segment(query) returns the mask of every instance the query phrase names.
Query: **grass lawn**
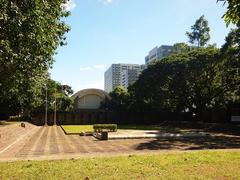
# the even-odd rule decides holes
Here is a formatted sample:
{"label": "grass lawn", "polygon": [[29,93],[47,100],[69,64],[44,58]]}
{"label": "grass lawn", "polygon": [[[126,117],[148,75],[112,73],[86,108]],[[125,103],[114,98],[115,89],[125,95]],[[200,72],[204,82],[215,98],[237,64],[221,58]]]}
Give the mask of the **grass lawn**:
{"label": "grass lawn", "polygon": [[0,121],[0,125],[9,125],[18,123],[20,122],[10,121]]}
{"label": "grass lawn", "polygon": [[[62,126],[66,133],[75,133],[88,132],[92,132],[93,130],[93,126],[91,125],[62,125]],[[146,125],[148,126],[144,125],[118,125],[118,129],[125,130],[160,130],[160,127],[155,125]]]}
{"label": "grass lawn", "polygon": [[7,162],[0,162],[0,179],[124,179],[193,179],[240,179],[240,152],[222,151],[193,151],[191,152],[185,152],[163,153],[156,155],[144,155],[138,156],[139,155],[105,158],[85,158],[77,160],[40,161],[29,161]]}
{"label": "grass lawn", "polygon": [[[167,127],[168,128],[157,126],[159,125],[118,125],[117,129],[120,130],[160,130],[164,132],[177,132],[176,129],[174,129]],[[75,133],[88,132],[92,132],[93,130],[93,126],[91,125],[62,125],[63,129],[67,132],[65,133]]]}
{"label": "grass lawn", "polygon": [[93,132],[93,126],[91,125],[62,125],[62,127],[65,131],[67,133],[74,133],[89,132]]}
{"label": "grass lawn", "polygon": [[[239,130],[240,125],[233,124],[235,125],[228,124],[228,127],[224,124],[195,124],[187,122],[188,123],[182,123],[177,122],[176,124],[175,124],[171,122],[160,125],[118,125],[118,130],[158,130],[162,132],[179,133],[190,132],[194,130],[204,131],[205,128],[207,128],[209,132],[219,132],[231,134],[240,135]],[[63,125],[65,126],[61,126],[65,129],[66,132],[71,133],[79,133],[85,131],[93,131],[92,125]],[[212,126],[210,129],[208,127]]]}

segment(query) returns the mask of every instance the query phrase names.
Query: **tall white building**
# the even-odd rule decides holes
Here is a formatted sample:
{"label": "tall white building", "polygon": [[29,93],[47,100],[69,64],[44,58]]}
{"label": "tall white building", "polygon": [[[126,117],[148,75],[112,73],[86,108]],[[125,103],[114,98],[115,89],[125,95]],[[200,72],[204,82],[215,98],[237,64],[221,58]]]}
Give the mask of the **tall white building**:
{"label": "tall white building", "polygon": [[148,65],[152,63],[153,62],[160,60],[162,58],[167,56],[172,52],[173,46],[165,45],[161,45],[163,46],[157,47],[157,46],[151,50],[145,58],[145,64]]}
{"label": "tall white building", "polygon": [[145,65],[131,64],[112,64],[106,72],[105,71],[104,78],[104,88],[106,92],[110,92],[114,90],[114,88],[121,85],[122,86],[126,88],[131,84],[135,82],[138,78],[138,77],[145,68]]}

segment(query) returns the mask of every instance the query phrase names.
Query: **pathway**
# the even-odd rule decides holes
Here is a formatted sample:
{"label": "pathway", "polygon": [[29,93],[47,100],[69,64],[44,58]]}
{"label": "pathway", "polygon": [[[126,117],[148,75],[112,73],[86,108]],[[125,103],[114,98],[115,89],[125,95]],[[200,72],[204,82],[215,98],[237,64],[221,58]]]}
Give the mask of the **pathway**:
{"label": "pathway", "polygon": [[45,159],[54,159],[73,158],[91,156],[95,156],[123,154],[144,153],[155,152],[165,150],[172,150],[209,149],[215,149],[240,148],[240,137],[207,137],[197,138],[162,139],[151,138],[149,139],[131,139],[117,140],[101,141],[97,140],[93,137],[89,136],[84,137],[76,135],[65,135],[61,128],[57,126],[41,127],[30,125],[30,127],[22,131],[17,128],[16,135],[10,139],[16,140],[9,143],[13,145],[5,144],[6,145],[1,144],[0,155],[0,161],[12,160]]}

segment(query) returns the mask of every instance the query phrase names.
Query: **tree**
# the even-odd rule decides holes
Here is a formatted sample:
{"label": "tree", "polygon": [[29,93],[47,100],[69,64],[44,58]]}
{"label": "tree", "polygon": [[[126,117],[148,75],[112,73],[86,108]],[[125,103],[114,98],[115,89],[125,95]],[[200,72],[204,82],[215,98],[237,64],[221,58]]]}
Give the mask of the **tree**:
{"label": "tree", "polygon": [[129,94],[125,88],[121,86],[117,86],[113,91],[109,93],[111,99],[106,99],[101,105],[101,109],[111,110],[120,111],[126,110],[129,109],[130,98]]}
{"label": "tree", "polygon": [[[230,23],[232,23],[237,26],[236,27],[229,35],[229,38],[231,38],[232,39],[237,47],[237,51],[240,51],[240,1],[238,0],[217,0],[217,2],[222,1],[224,1],[224,4],[228,3],[227,8],[227,10],[223,17],[225,21],[227,26],[229,26]],[[231,34],[233,36],[231,37],[230,37]],[[225,44],[228,43],[227,41]]]}
{"label": "tree", "polygon": [[64,23],[63,18],[68,16],[70,14],[61,6],[68,1],[66,0],[53,0],[55,1],[47,0],[42,1],[36,0],[24,0],[20,1],[12,0],[1,0],[0,5],[0,84],[0,113],[2,110],[2,106],[7,106],[10,110],[13,104],[17,109],[22,108],[28,110],[41,104],[40,96],[42,87],[46,84],[47,72],[53,63],[53,56],[58,46],[66,44],[64,35],[70,28]]}
{"label": "tree", "polygon": [[[175,100],[180,99],[176,96],[185,96],[185,92],[184,88],[185,86],[184,82],[185,78],[182,77],[185,75],[184,66],[185,68],[185,64],[181,62],[186,61],[188,57],[186,53],[176,53],[178,54],[173,54],[168,57],[163,59],[155,64],[149,66],[140,76],[133,86],[129,87],[129,93],[132,94],[134,102],[132,107],[137,109],[140,111],[160,111],[164,110],[169,111],[174,111],[177,109],[182,109],[178,111],[186,109],[181,105],[180,106],[181,102]],[[171,56],[174,61],[168,60]],[[171,88],[177,88],[174,90]],[[177,93],[173,93],[176,91]],[[179,94],[182,93],[182,95]]]}
{"label": "tree", "polygon": [[73,94],[73,91],[71,87],[67,85],[63,85],[60,83],[51,79],[48,79],[47,85],[47,89],[45,86],[42,90],[41,101],[42,102],[38,108],[37,106],[36,110],[40,111],[44,111],[45,110],[45,106],[46,90],[47,90],[48,107],[49,110],[54,110],[55,103],[56,103],[58,112],[59,111],[68,111],[72,109],[73,101],[70,96]]}
{"label": "tree", "polygon": [[239,57],[240,57],[239,50],[238,52],[238,47],[240,42],[240,38],[237,33],[238,33],[237,31],[239,30],[235,29],[231,29],[231,30],[225,39],[225,42],[221,48],[221,53],[224,54],[233,55],[233,54],[238,56]]}
{"label": "tree", "polygon": [[226,13],[223,16],[223,17],[227,25],[227,27],[230,23],[231,22],[239,27],[240,27],[240,1],[238,0],[217,0],[217,2],[222,1],[223,1],[225,5],[226,1],[228,5]]}
{"label": "tree", "polygon": [[130,93],[134,95],[135,102],[134,106],[140,107],[143,110],[148,110],[159,111],[163,110],[180,112],[189,111],[194,115],[195,113],[197,119],[202,119],[203,113],[210,109],[224,107],[232,97],[232,93],[236,91],[238,87],[231,82],[225,83],[224,77],[222,74],[224,70],[222,65],[223,61],[219,55],[219,50],[213,47],[207,48],[198,48],[185,53],[178,53],[162,59],[161,61],[151,66],[145,70],[133,86]]}
{"label": "tree", "polygon": [[192,32],[186,32],[187,35],[191,44],[195,44],[198,46],[196,47],[201,47],[205,46],[210,39],[210,33],[209,35],[210,29],[208,25],[208,21],[204,18],[204,15],[202,15],[199,19],[198,18],[193,26],[191,26],[191,28]]}
{"label": "tree", "polygon": [[225,40],[226,40],[225,44],[222,46],[221,51],[221,55],[223,63],[222,64],[222,74],[224,83],[224,87],[229,88],[228,92],[224,95],[227,96],[226,101],[230,103],[228,104],[235,103],[240,103],[240,70],[239,66],[240,62],[240,1],[238,0],[217,0],[217,2],[222,1],[224,1],[224,5],[227,4],[227,10],[223,17],[228,27],[230,23],[236,24],[236,28],[231,30]]}
{"label": "tree", "polygon": [[225,39],[225,43],[222,47],[220,53],[221,51],[221,56],[222,62],[220,68],[222,76],[223,84],[223,88],[229,90],[224,94],[226,101],[230,103],[228,104],[235,103],[240,103],[240,57],[239,44],[240,40],[238,34],[237,36],[238,30],[236,29],[232,29],[229,33]]}
{"label": "tree", "polygon": [[194,49],[187,44],[185,43],[175,43],[173,46],[172,53],[176,53],[187,52],[191,50],[192,49]]}

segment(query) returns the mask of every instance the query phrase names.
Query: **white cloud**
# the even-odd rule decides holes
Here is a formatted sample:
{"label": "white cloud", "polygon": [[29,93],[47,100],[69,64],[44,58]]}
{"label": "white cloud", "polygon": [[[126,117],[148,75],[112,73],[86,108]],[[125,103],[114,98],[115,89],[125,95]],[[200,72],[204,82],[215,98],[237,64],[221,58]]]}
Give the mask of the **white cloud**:
{"label": "white cloud", "polygon": [[61,6],[68,11],[69,11],[75,8],[76,7],[76,3],[75,0],[69,0],[64,4]]}
{"label": "white cloud", "polygon": [[101,2],[102,2],[107,5],[108,4],[110,4],[114,1],[112,0],[101,0]]}
{"label": "white cloud", "polygon": [[94,68],[97,69],[105,69],[105,65],[99,64],[98,65],[94,65]]}
{"label": "white cloud", "polygon": [[93,66],[82,67],[81,66],[80,71],[84,71],[97,70],[104,70],[106,66],[102,64],[98,64]]}

